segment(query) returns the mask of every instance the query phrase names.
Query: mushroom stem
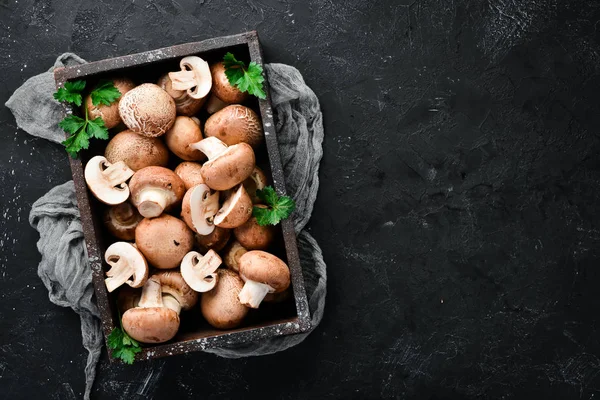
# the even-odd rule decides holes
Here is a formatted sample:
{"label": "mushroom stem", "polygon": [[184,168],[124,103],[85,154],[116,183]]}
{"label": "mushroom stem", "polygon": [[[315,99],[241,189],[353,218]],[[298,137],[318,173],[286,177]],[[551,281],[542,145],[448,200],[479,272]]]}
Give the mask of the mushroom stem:
{"label": "mushroom stem", "polygon": [[201,293],[207,292],[214,288],[217,282],[216,270],[218,269],[222,262],[220,256],[213,250],[209,250],[204,256],[200,257],[200,254],[196,252],[189,252],[184,258],[181,265],[181,274],[188,285],[194,290]]}
{"label": "mushroom stem", "polygon": [[192,71],[184,70],[174,72],[169,72],[168,75],[171,80],[172,84],[172,88],[175,90],[179,90],[184,91],[193,87],[197,85],[195,77],[195,73]]}
{"label": "mushroom stem", "polygon": [[181,305],[177,299],[171,295],[169,294],[163,294],[162,299],[164,306],[174,311],[178,314],[180,314],[181,310]]}
{"label": "mushroom stem", "polygon": [[134,175],[134,171],[129,168],[122,160],[111,165],[107,166],[107,163],[103,163],[103,167],[106,167],[102,173],[106,178],[106,179],[113,187],[121,184],[125,182]]}
{"label": "mushroom stem", "polygon": [[206,104],[206,111],[210,114],[214,114],[228,105],[228,103],[224,102],[215,95],[213,93],[209,98]]}
{"label": "mushroom stem", "polygon": [[140,214],[146,218],[152,218],[160,216],[162,214],[168,203],[167,194],[162,190],[154,188],[147,188],[140,193],[139,197],[139,201],[138,210]]}
{"label": "mushroom stem", "polygon": [[246,306],[254,309],[258,308],[260,304],[266,295],[270,292],[274,292],[274,290],[271,286],[261,283],[250,280],[246,280],[245,284],[240,292],[238,297],[241,303]]}
{"label": "mushroom stem", "polygon": [[143,308],[160,307],[164,306],[162,295],[161,284],[153,279],[149,279],[143,287],[141,297],[138,304],[138,307]]}
{"label": "mushroom stem", "polygon": [[208,137],[198,142],[191,144],[190,147],[198,150],[202,152],[207,156],[210,161],[217,157],[221,154],[226,150],[228,146],[216,137]]}
{"label": "mushroom stem", "polygon": [[120,257],[115,261],[110,259],[106,261],[111,265],[111,269],[105,273],[109,277],[105,279],[105,283],[108,291],[112,292],[119,287],[125,283],[131,278],[134,273],[134,269],[124,257]]}

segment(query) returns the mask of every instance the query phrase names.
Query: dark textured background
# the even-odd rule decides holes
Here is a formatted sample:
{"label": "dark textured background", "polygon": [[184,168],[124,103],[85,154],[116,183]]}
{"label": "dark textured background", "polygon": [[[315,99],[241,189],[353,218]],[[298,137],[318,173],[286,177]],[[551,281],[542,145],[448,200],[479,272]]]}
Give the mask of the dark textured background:
{"label": "dark textured background", "polygon": [[[321,100],[326,131],[320,191],[310,229],[321,245],[328,265],[329,289],[325,319],[303,345],[275,356],[231,361],[200,353],[126,367],[101,363],[94,395],[97,399],[178,398],[299,398],[500,399],[592,399],[600,390],[599,286],[600,276],[600,165],[598,128],[600,124],[600,4],[596,1],[489,0],[287,1],[266,0],[226,1],[159,0],[122,5],[120,1],[0,0],[0,104],[27,78],[49,68],[57,55],[68,50],[93,60],[254,29],[259,31],[267,62],[284,62],[298,67]],[[26,223],[31,204],[51,187],[70,179],[65,150],[19,131],[8,109],[0,110],[1,136],[0,209],[0,397],[11,399],[71,399],[81,397],[86,354],[80,343],[79,320],[73,312],[51,305],[37,275],[36,233]]]}

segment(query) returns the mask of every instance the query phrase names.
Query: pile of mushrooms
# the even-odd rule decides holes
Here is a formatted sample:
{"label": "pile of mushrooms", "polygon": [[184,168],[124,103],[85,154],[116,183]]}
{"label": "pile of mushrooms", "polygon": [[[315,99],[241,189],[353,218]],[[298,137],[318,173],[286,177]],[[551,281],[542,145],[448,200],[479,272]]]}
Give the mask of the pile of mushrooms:
{"label": "pile of mushrooms", "polygon": [[[85,166],[85,179],[91,193],[106,206],[103,218],[106,232],[113,240],[106,250],[106,287],[117,302],[122,318],[122,326],[131,337],[142,343],[161,343],[175,338],[182,318],[202,318],[216,329],[231,329],[241,326],[250,309],[259,308],[262,302],[277,302],[289,297],[290,273],[286,262],[270,253],[277,232],[274,226],[260,226],[252,215],[253,206],[263,207],[255,192],[267,185],[267,177],[256,165],[255,151],[263,144],[264,136],[259,116],[251,109],[241,104],[248,96],[229,84],[222,62],[210,65],[199,57],[192,56],[181,59],[180,70],[168,71],[155,83],[143,83],[137,86],[127,78],[115,78],[122,96],[118,102],[95,112],[111,117],[111,127],[116,129],[103,154],[92,157]],[[210,115],[202,122],[198,115]]]}

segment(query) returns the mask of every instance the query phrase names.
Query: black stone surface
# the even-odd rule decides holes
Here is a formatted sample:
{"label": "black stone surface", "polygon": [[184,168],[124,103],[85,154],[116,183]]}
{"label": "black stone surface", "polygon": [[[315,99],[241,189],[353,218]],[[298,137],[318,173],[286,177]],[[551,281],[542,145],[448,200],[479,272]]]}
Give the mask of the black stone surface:
{"label": "black stone surface", "polygon": [[[321,325],[302,345],[275,356],[226,361],[210,354],[194,354],[126,367],[101,362],[93,396],[98,399],[195,398],[266,398],[532,399],[593,399],[600,389],[599,291],[600,221],[599,95],[600,85],[599,3],[594,1],[511,0],[309,1],[297,2],[268,0],[224,1],[158,0],[146,2],[0,0],[1,103],[29,76],[48,69],[58,54],[72,50],[89,61],[254,29],[258,29],[267,61],[296,65],[321,99],[326,129],[320,191],[310,229],[321,245],[328,265],[329,288],[326,313]],[[0,397],[11,399],[80,399],[86,354],[80,343],[79,320],[73,312],[52,305],[35,272],[39,257],[35,250],[37,234],[26,224],[30,205],[49,189],[71,177],[63,149],[19,132],[7,108],[0,111],[1,134],[0,213]]]}

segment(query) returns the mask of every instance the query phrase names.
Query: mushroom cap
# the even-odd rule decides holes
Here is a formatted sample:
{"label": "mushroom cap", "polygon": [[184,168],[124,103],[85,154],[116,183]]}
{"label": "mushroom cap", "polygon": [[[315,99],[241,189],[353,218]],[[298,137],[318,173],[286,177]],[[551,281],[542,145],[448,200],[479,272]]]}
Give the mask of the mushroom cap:
{"label": "mushroom cap", "polygon": [[181,216],[190,229],[199,234],[206,235],[212,233],[215,227],[213,220],[215,215],[219,210],[219,196],[218,192],[213,192],[206,184],[200,184],[189,189],[183,198]]}
{"label": "mushroom cap", "polygon": [[205,183],[214,190],[226,190],[231,188],[242,182],[250,176],[255,166],[255,156],[251,146],[245,143],[241,143],[227,148],[220,155],[213,159],[206,162],[203,166],[201,173]]}
{"label": "mushroom cap", "polygon": [[165,135],[165,142],[170,151],[183,160],[189,161],[202,160],[206,159],[206,156],[200,151],[194,148],[190,147],[190,144],[196,143],[203,139],[202,133],[199,125],[192,118],[185,116],[177,116],[173,125]]}
{"label": "mushroom cap", "polygon": [[139,170],[133,176],[129,184],[129,189],[131,192],[131,201],[145,217],[152,217],[157,215],[148,215],[139,207],[144,200],[144,192],[150,190],[165,194],[167,201],[165,205],[165,210],[170,210],[181,202],[185,193],[185,186],[182,180],[172,171],[164,167],[150,166]]}
{"label": "mushroom cap", "polygon": [[239,272],[239,260],[243,254],[247,253],[249,251],[243,247],[236,239],[225,249],[223,260],[227,268],[236,272]]}
{"label": "mushroom cap", "polygon": [[144,136],[155,137],[160,136],[167,132],[173,124],[176,116],[176,109],[175,102],[171,96],[157,85],[149,83],[146,83],[136,87],[125,94],[119,101],[119,112],[122,119],[126,126],[133,131]]}
{"label": "mushroom cap", "polygon": [[168,74],[165,74],[158,80],[157,85],[167,92],[175,101],[177,115],[191,116],[198,113],[206,101],[206,97],[198,99],[195,99],[189,96],[185,90],[176,90],[172,88],[172,82]]}
{"label": "mushroom cap", "polygon": [[143,218],[132,204],[128,202],[125,202],[118,205],[107,208],[104,213],[103,221],[109,233],[119,239],[127,241],[133,241],[135,237],[135,230],[138,224]]}
{"label": "mushroom cap", "polygon": [[124,94],[136,87],[135,84],[130,79],[124,78],[117,78],[112,80],[114,86],[118,89],[122,96],[116,101],[110,105],[99,104],[96,107],[92,102],[91,94],[88,94],[85,99],[85,106],[87,109],[89,118],[94,119],[98,117],[102,118],[107,129],[111,129],[117,126],[122,121],[119,112],[119,103]]}
{"label": "mushroom cap", "polygon": [[244,285],[240,277],[234,272],[224,269],[219,269],[217,284],[211,291],[203,293],[200,300],[202,314],[209,324],[218,329],[231,329],[239,326],[244,318],[247,314],[249,309],[239,302],[238,296]]}
{"label": "mushroom cap", "polygon": [[122,326],[129,336],[141,343],[163,343],[173,338],[179,329],[180,321],[179,315],[174,311],[165,307],[149,307],[147,308],[139,307],[128,309],[122,316]]}
{"label": "mushroom cap", "polygon": [[261,190],[265,188],[268,182],[267,178],[263,171],[256,165],[251,174],[243,183],[244,186],[253,203],[258,203],[262,200],[256,195],[257,190]]}
{"label": "mushroom cap", "polygon": [[257,114],[251,109],[242,105],[234,104],[224,108],[210,116],[206,121],[204,128],[205,136],[209,137],[213,136],[218,138],[225,143],[230,146],[240,143],[247,143],[255,149],[263,142],[264,136],[261,120]]}
{"label": "mushroom cap", "polygon": [[226,245],[230,238],[232,230],[215,226],[214,230],[210,234],[206,235],[196,234],[195,237],[197,245],[203,253],[211,249],[218,252],[222,250]]}
{"label": "mushroom cap", "polygon": [[244,185],[239,185],[236,190],[230,194],[216,214],[214,218],[214,224],[223,228],[237,228],[246,222],[252,216],[253,206],[251,201],[243,186]]}
{"label": "mushroom cap", "polygon": [[[234,229],[234,234],[236,239],[242,246],[248,250],[266,250],[273,241],[275,234],[275,226],[269,225],[262,226],[258,224],[256,217],[251,217],[248,221]],[[262,205],[257,205],[254,207],[267,207]]]}
{"label": "mushroom cap", "polygon": [[188,252],[192,250],[194,243],[193,233],[184,222],[168,214],[164,214],[159,217],[150,219],[146,218],[142,220],[136,229],[135,236],[135,241],[138,248],[146,258],[149,263],[155,267],[161,269],[171,269],[179,266],[183,258]]}
{"label": "mushroom cap", "polygon": [[112,163],[120,161],[124,161],[131,170],[137,171],[148,166],[160,166],[164,167],[168,164],[169,154],[168,149],[160,139],[142,136],[130,130],[126,130],[117,134],[109,141],[104,154],[107,160]]}
{"label": "mushroom cap", "polygon": [[248,96],[248,94],[240,91],[237,87],[231,85],[225,73],[225,68],[222,62],[214,63],[210,68],[212,77],[212,93],[218,97],[223,102],[230,104],[243,102]]}
{"label": "mushroom cap", "polygon": [[284,291],[290,286],[290,274],[288,266],[279,258],[267,252],[259,250],[253,250],[246,253],[241,256],[239,262],[239,272],[241,277],[244,281],[249,280],[268,285],[273,289],[275,293]]}
{"label": "mushroom cap", "polygon": [[177,166],[174,171],[181,179],[184,183],[186,190],[188,190],[194,186],[204,183],[201,173],[202,165],[199,163],[187,161],[183,161]]}
{"label": "mushroom cap", "polygon": [[109,205],[116,205],[124,202],[129,198],[130,190],[128,186],[125,182],[132,176],[133,171],[124,163],[119,163],[111,164],[102,156],[93,156],[87,163],[84,171],[84,175],[87,186],[95,197],[102,202]]}
{"label": "mushroom cap", "polygon": [[[105,261],[112,267],[106,273],[107,278],[105,280],[107,288],[110,293],[123,284],[126,283],[130,286],[136,288],[143,286],[148,278],[148,266],[146,260],[140,251],[133,245],[127,242],[115,242],[106,249],[105,254]],[[131,268],[130,272],[122,268]]]}
{"label": "mushroom cap", "polygon": [[180,272],[174,271],[161,271],[152,275],[153,278],[161,283],[161,289],[163,294],[169,294],[177,300],[183,310],[189,310],[198,302],[198,293],[193,290],[184,280]]}

